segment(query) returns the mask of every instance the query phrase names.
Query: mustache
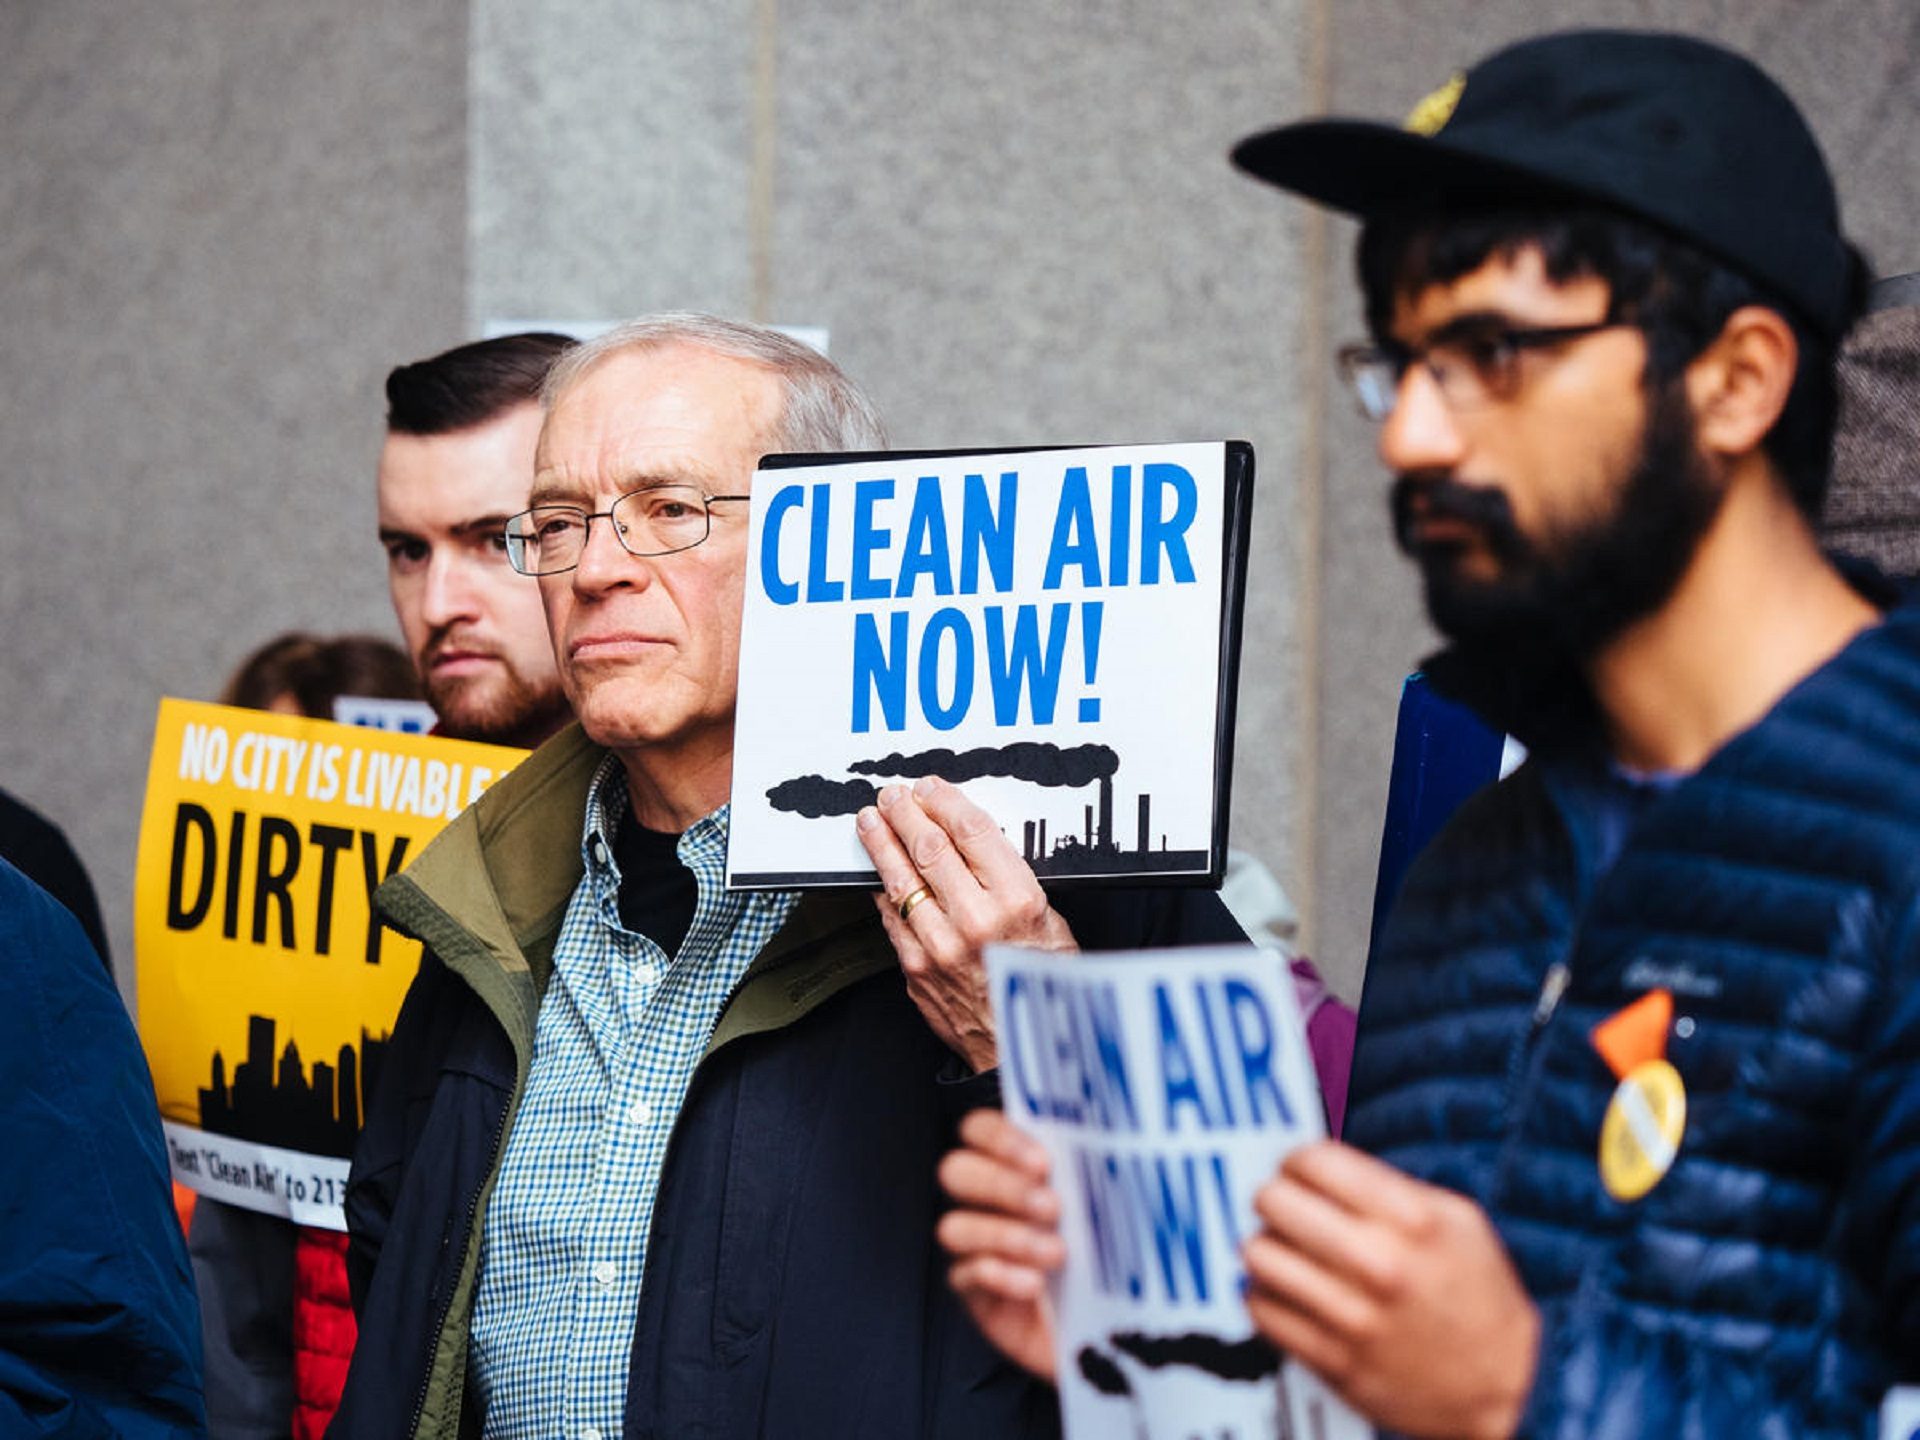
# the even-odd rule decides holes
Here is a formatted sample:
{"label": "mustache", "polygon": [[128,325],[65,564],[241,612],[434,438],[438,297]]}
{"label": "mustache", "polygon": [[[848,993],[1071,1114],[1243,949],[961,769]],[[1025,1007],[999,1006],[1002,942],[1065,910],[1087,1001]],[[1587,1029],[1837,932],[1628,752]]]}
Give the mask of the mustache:
{"label": "mustache", "polygon": [[1428,472],[1406,472],[1397,477],[1390,492],[1389,501],[1396,541],[1405,554],[1419,556],[1423,547],[1414,534],[1414,526],[1422,519],[1452,520],[1480,530],[1492,552],[1501,560],[1517,560],[1527,555],[1532,548],[1517,526],[1506,494],[1497,487],[1471,484]]}
{"label": "mustache", "polygon": [[448,652],[453,651],[498,658],[498,647],[464,631],[451,629],[431,635],[421,655],[420,664],[423,669]]}

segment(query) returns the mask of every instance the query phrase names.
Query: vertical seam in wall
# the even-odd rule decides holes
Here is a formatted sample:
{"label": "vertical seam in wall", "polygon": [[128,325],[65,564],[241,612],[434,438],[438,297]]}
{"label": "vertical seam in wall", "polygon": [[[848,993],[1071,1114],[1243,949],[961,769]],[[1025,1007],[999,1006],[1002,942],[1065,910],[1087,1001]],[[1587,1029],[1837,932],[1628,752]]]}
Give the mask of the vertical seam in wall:
{"label": "vertical seam in wall", "polygon": [[[1298,940],[1303,951],[1313,947],[1325,868],[1320,845],[1322,728],[1326,701],[1322,659],[1322,602],[1324,583],[1325,412],[1328,396],[1325,361],[1330,323],[1326,276],[1329,222],[1322,208],[1308,207],[1304,236],[1305,296],[1305,382],[1301,399],[1303,419],[1297,525],[1299,574],[1296,595],[1300,688],[1306,703],[1300,711],[1312,719],[1300,728],[1299,787],[1293,850],[1304,873]],[[1310,114],[1325,114],[1330,106],[1330,0],[1306,0],[1309,43],[1306,75]]]}
{"label": "vertical seam in wall", "polygon": [[463,336],[478,336],[480,328],[476,279],[479,244],[476,198],[480,187],[476,173],[479,155],[477,90],[479,31],[474,12],[481,0],[469,0],[463,8],[465,61],[463,106],[464,110],[463,193],[461,199],[464,221],[462,255],[464,270],[460,284]]}
{"label": "vertical seam in wall", "polygon": [[777,65],[778,31],[777,0],[756,0],[754,65],[751,122],[752,129],[748,211],[751,277],[750,318],[762,324],[770,322],[773,297],[774,162],[777,133]]}

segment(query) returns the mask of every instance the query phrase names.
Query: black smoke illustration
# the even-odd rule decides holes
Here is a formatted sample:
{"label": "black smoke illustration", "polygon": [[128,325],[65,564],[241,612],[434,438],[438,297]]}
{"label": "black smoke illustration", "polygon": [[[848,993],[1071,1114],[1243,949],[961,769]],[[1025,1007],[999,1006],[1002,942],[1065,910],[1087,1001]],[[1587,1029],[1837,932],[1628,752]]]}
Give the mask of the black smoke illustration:
{"label": "black smoke illustration", "polygon": [[877,800],[876,787],[865,780],[835,781],[816,774],[780,782],[766,792],[770,803],[778,810],[798,813],[812,820],[831,815],[852,815]]}
{"label": "black smoke illustration", "polygon": [[1076,1358],[1080,1373],[1097,1392],[1112,1396],[1129,1396],[1133,1392],[1130,1383],[1114,1362],[1092,1345],[1080,1349]]}
{"label": "black smoke illustration", "polygon": [[1199,1332],[1160,1336],[1123,1331],[1108,1336],[1115,1348],[1153,1371],[1173,1365],[1191,1366],[1226,1381],[1257,1381],[1277,1373],[1279,1366],[1278,1352],[1257,1334],[1237,1341],[1226,1341],[1215,1335]]}
{"label": "black smoke illustration", "polygon": [[[942,748],[906,755],[895,752],[882,758],[855,761],[846,768],[856,775],[910,779],[935,774],[957,784],[985,776],[1006,776],[1050,787],[1078,787],[1113,777],[1120,758],[1108,745],[1088,744],[1065,748],[1045,742],[1018,742],[1002,747],[980,747],[961,752]],[[876,786],[864,780],[835,781],[819,775],[808,775],[780,782],[766,793],[775,809],[814,818],[852,814],[876,801]]]}
{"label": "black smoke illustration", "polygon": [[[1175,1366],[1193,1368],[1226,1382],[1251,1382],[1264,1380],[1279,1372],[1278,1352],[1257,1334],[1232,1342],[1200,1331],[1173,1335],[1151,1335],[1135,1332],[1116,1332],[1107,1337],[1114,1349],[1153,1372]],[[1076,1356],[1077,1368],[1094,1390],[1110,1396],[1132,1396],[1133,1386],[1113,1358],[1093,1345],[1083,1347]]]}
{"label": "black smoke illustration", "polygon": [[957,784],[985,776],[1004,776],[1047,786],[1081,787],[1114,776],[1120,762],[1116,751],[1103,744],[1086,744],[1065,748],[1045,742],[1018,742],[1002,747],[982,747],[959,752],[943,748],[906,755],[894,753],[881,759],[852,762],[847,768],[855,774],[911,778],[934,774]]}

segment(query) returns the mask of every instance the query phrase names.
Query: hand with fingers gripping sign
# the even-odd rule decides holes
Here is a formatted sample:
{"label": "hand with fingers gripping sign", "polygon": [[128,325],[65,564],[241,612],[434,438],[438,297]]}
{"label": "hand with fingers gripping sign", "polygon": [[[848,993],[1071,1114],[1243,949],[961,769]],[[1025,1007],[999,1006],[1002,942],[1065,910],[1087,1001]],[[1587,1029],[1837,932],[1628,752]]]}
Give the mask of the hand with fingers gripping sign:
{"label": "hand with fingers gripping sign", "polygon": [[1065,1262],[1065,1246],[1057,1230],[1061,1202],[1049,1182],[1045,1151],[997,1111],[982,1109],[969,1113],[958,1128],[962,1145],[943,1158],[938,1180],[956,1206],[940,1219],[935,1235],[954,1260],[948,1279],[984,1335],[1007,1357],[1042,1379],[1055,1380],[1053,1316],[1047,1290],[1048,1276]]}
{"label": "hand with fingers gripping sign", "polygon": [[1064,919],[1051,906],[1035,875],[991,818],[951,783],[927,776],[911,787],[889,786],[857,818],[858,833],[880,877],[884,892],[876,898],[882,922],[897,952],[910,994],[931,1029],[976,1073],[994,1067],[997,1056],[982,948],[992,942],[1055,950],[1079,948]]}
{"label": "hand with fingers gripping sign", "polygon": [[[1539,1318],[1489,1220],[1477,1205],[1457,1193],[1419,1182],[1349,1146],[1328,1140],[1294,1151],[1255,1199],[1263,1229],[1245,1245],[1249,1310],[1255,1326],[1273,1344],[1317,1372],[1342,1398],[1379,1425],[1416,1437],[1509,1437],[1516,1428],[1532,1383],[1539,1342]],[[1055,1379],[1052,1315],[1046,1281],[1066,1260],[1057,1227],[1060,1207],[1041,1148],[996,1111],[975,1111],[960,1126],[961,1145],[941,1162],[939,1181],[954,1205],[938,1225],[938,1240],[953,1258],[949,1280],[983,1333],[1003,1354],[1041,1378]]]}
{"label": "hand with fingers gripping sign", "polygon": [[1263,1229],[1245,1245],[1249,1309],[1260,1333],[1320,1375],[1343,1399],[1381,1425],[1415,1437],[1510,1437],[1520,1420],[1533,1380],[1540,1335],[1540,1317],[1482,1207],[1456,1192],[1421,1182],[1350,1146],[1327,1140],[1292,1152],[1255,1198]]}

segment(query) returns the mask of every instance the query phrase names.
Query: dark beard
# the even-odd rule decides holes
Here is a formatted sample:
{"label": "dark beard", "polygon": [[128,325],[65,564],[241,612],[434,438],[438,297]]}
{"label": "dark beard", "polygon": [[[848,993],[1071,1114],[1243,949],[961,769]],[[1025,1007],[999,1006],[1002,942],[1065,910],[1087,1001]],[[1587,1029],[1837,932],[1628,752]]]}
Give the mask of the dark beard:
{"label": "dark beard", "polygon": [[[1533,541],[1519,531],[1503,491],[1415,474],[1400,477],[1391,496],[1397,543],[1422,566],[1428,610],[1435,627],[1480,661],[1532,665],[1546,663],[1581,665],[1633,623],[1655,612],[1673,595],[1723,498],[1696,444],[1691,411],[1677,384],[1653,397],[1638,459],[1604,514],[1574,530]],[[1479,530],[1502,573],[1493,581],[1467,580],[1458,575],[1452,546],[1421,547],[1411,539],[1414,495],[1424,495],[1426,515],[1462,520]]]}

